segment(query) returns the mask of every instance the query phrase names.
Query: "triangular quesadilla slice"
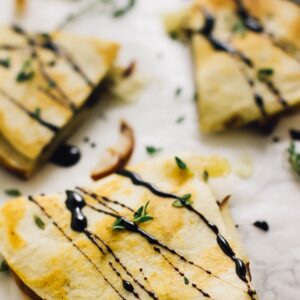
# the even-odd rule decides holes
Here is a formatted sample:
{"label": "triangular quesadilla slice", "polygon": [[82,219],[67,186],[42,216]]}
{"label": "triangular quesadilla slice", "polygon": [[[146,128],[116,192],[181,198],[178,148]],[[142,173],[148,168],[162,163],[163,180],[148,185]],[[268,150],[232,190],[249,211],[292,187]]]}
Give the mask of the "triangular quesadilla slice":
{"label": "triangular quesadilla slice", "polygon": [[0,28],[0,161],[7,168],[24,177],[29,177],[42,163],[46,161],[61,142],[74,131],[75,126],[79,124],[85,111],[94,100],[97,89],[111,68],[118,51],[118,45],[113,43],[87,37],[79,37],[68,33],[56,32],[49,34],[32,34],[17,26]]}
{"label": "triangular quesadilla slice", "polygon": [[197,0],[191,8],[166,17],[166,27],[173,37],[183,38],[191,44],[194,56],[195,78],[201,127],[204,132],[214,132],[255,122],[264,123],[273,116],[289,109],[300,103],[300,46],[299,42],[300,32],[300,6],[285,0],[210,0]]}
{"label": "triangular quesadilla slice", "polygon": [[257,299],[252,283],[245,254],[240,252],[239,242],[231,235],[234,229],[226,216],[226,224],[223,218],[224,203],[219,207],[209,184],[210,178],[228,174],[228,161],[218,157],[202,157],[195,155],[184,155],[179,158],[158,158],[116,173],[99,181],[90,187],[78,187],[60,194],[23,197],[9,202],[0,209],[0,252],[17,278],[19,283],[32,299],[74,299],[78,300],[89,299],[173,299],[201,299],[228,300]]}

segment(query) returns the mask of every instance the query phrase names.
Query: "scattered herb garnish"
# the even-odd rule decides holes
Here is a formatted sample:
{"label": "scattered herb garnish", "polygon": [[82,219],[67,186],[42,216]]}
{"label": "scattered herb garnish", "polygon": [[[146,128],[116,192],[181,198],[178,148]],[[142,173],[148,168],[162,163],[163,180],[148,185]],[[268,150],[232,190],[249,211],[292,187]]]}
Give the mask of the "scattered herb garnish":
{"label": "scattered herb garnish", "polygon": [[172,38],[170,39],[177,40],[178,39],[178,35],[177,32],[173,31],[169,33],[169,36]]}
{"label": "scattered herb garnish", "polygon": [[242,36],[244,36],[246,32],[246,27],[244,23],[245,22],[243,22],[240,20],[238,20],[232,27],[232,31],[233,33],[237,33],[241,35]]}
{"label": "scattered herb garnish", "polygon": [[204,170],[203,175],[203,179],[206,183],[207,182],[209,178],[209,174],[207,170]]}
{"label": "scattered herb garnish", "polygon": [[175,91],[175,95],[176,97],[180,96],[182,92],[182,88],[178,87]]}
{"label": "scattered herb garnish", "polygon": [[34,112],[32,114],[35,119],[40,120],[41,118],[41,109],[40,108],[36,108]]}
{"label": "scattered herb garnish", "polygon": [[121,17],[123,16],[127,13],[135,6],[136,2],[136,0],[128,0],[128,2],[126,6],[122,8],[118,9],[116,9],[113,13],[113,17],[118,18],[116,17]]}
{"label": "scattered herb garnish", "polygon": [[57,87],[56,86],[56,82],[55,81],[50,79],[49,81],[48,79],[48,87],[51,88]]}
{"label": "scattered herb garnish", "polygon": [[3,260],[0,265],[0,272],[3,273],[8,271],[9,269],[7,262],[4,260]]}
{"label": "scattered herb garnish", "polygon": [[135,6],[136,2],[136,0],[127,0],[127,4],[122,7],[120,7],[116,6],[115,1],[109,0],[94,0],[86,1],[88,0],[84,0],[80,1],[77,1],[85,4],[78,8],[74,11],[74,12],[66,16],[57,29],[61,30],[65,27],[81,18],[82,18],[88,15],[89,13],[94,12],[98,13],[107,12],[107,9],[111,12],[113,17],[116,18],[122,17],[126,14]]}
{"label": "scattered herb garnish", "polygon": [[122,222],[122,218],[117,218],[115,222],[114,221],[112,228],[113,226],[113,230],[122,230],[126,228],[122,225],[123,220]]}
{"label": "scattered herb garnish", "polygon": [[183,170],[188,170],[188,168],[186,164],[178,157],[175,157],[175,160],[178,167]]}
{"label": "scattered herb garnish", "polygon": [[291,141],[290,146],[288,150],[290,157],[289,155],[289,160],[294,171],[300,176],[300,153],[297,153],[296,149],[296,145],[294,141]]}
{"label": "scattered herb garnish", "polygon": [[34,220],[36,225],[41,229],[44,230],[45,228],[45,224],[40,217],[36,216],[34,216]]}
{"label": "scattered herb garnish", "polygon": [[186,277],[184,277],[184,282],[187,286],[189,283],[189,279]]}
{"label": "scattered herb garnish", "polygon": [[177,125],[178,124],[182,123],[185,119],[185,117],[183,116],[178,117],[176,120]]}
{"label": "scattered herb garnish", "polygon": [[153,146],[146,146],[146,150],[149,155],[154,155],[161,151],[163,149],[161,148],[157,148]]}
{"label": "scattered herb garnish", "polygon": [[257,77],[260,81],[264,81],[263,82],[268,80],[273,76],[274,72],[274,70],[270,68],[262,68],[257,71]]}
{"label": "scattered herb garnish", "polygon": [[29,60],[25,61],[20,71],[17,75],[16,80],[18,82],[22,82],[30,80],[34,77],[34,72],[32,66],[32,61],[31,59],[27,59]]}
{"label": "scattered herb garnish", "polygon": [[193,101],[196,102],[197,102],[198,98],[198,94],[196,91],[193,96]]}
{"label": "scattered herb garnish", "polygon": [[53,60],[49,62],[48,65],[48,66],[53,67],[56,65],[56,61],[54,60]]}
{"label": "scattered herb garnish", "polygon": [[[133,222],[137,224],[138,223],[144,223],[153,220],[153,217],[148,215],[148,213],[147,209],[149,205],[149,201],[148,201],[145,206],[141,206],[136,212],[134,212],[133,218]],[[120,217],[116,219],[116,221],[112,224],[113,230],[122,230],[126,228],[123,225],[123,219]]]}
{"label": "scattered herb garnish", "polygon": [[180,199],[179,201],[179,199],[174,201],[172,205],[174,207],[178,208],[183,207],[189,205],[193,204],[192,203],[191,199],[192,195],[190,194],[187,194],[183,195]]}
{"label": "scattered herb garnish", "polygon": [[4,191],[6,195],[14,197],[18,197],[21,196],[21,192],[17,189],[13,188],[12,189],[8,189]]}
{"label": "scattered herb garnish", "polygon": [[10,58],[5,58],[7,59],[0,59],[0,66],[2,66],[6,68],[9,68],[11,64]]}
{"label": "scattered herb garnish", "polygon": [[147,222],[154,219],[153,218],[153,217],[148,215],[147,209],[149,204],[149,201],[148,201],[145,206],[141,206],[134,214],[134,223],[142,223]]}

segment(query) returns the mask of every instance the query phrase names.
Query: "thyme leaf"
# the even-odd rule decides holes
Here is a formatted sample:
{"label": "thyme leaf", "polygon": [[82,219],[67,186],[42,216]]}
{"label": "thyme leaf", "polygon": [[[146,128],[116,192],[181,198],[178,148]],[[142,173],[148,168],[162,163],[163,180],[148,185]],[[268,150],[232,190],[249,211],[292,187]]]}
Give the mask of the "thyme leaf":
{"label": "thyme leaf", "polygon": [[288,150],[289,154],[289,160],[291,164],[293,170],[300,176],[300,153],[297,153],[296,149],[296,145],[294,141],[291,141],[290,146]]}

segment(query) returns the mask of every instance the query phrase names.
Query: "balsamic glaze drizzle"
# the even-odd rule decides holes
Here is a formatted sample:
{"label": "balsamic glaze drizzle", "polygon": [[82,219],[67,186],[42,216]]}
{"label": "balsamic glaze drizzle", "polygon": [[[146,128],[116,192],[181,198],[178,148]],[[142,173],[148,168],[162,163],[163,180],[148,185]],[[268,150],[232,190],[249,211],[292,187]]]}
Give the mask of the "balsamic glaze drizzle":
{"label": "balsamic glaze drizzle", "polygon": [[300,141],[300,130],[294,129],[290,129],[289,134],[290,132],[290,137],[294,140]]}
{"label": "balsamic glaze drizzle", "polygon": [[[215,275],[210,271],[201,266],[200,266],[189,260],[185,257],[180,254],[175,250],[164,244],[150,234],[139,228],[137,224],[128,220],[125,218],[103,210],[95,207],[89,204],[86,204],[86,206],[100,213],[102,213],[110,216],[116,218],[120,218],[121,220],[120,225],[122,225],[127,231],[139,234],[142,237],[147,240],[148,243],[152,245],[156,245],[161,247],[163,249],[172,254],[176,256],[182,261],[195,267],[203,271],[207,274],[220,280],[222,281],[224,280]],[[240,261],[237,261],[237,272],[239,272],[240,268],[242,268]],[[224,238],[223,239],[224,239],[223,243],[227,243],[227,247],[230,247]],[[177,200],[181,200],[179,197]],[[225,280],[224,282],[228,284]],[[222,241],[222,237],[220,238]],[[172,195],[174,194],[169,194]],[[215,225],[210,225],[213,226]]]}
{"label": "balsamic glaze drizzle", "polygon": [[71,213],[72,216],[71,221],[71,227],[74,231],[83,233],[82,232],[87,228],[88,224],[87,219],[83,213],[82,210],[86,205],[85,201],[81,195],[72,191],[66,191],[67,198],[66,202],[66,206]]}
{"label": "balsamic glaze drizzle", "polygon": [[[295,46],[286,41],[278,40],[275,38],[273,34],[266,32],[264,27],[261,21],[256,17],[250,14],[245,5],[243,1],[244,0],[234,0],[236,4],[237,10],[237,14],[248,30],[258,33],[262,33],[266,35],[274,45],[289,55],[290,54],[290,50],[291,48],[297,51],[300,51]],[[300,1],[298,0],[287,0],[295,3],[298,1],[299,5]],[[299,59],[293,56],[291,57],[299,62]]]}
{"label": "balsamic glaze drizzle", "polygon": [[75,146],[67,144],[63,144],[58,147],[58,148],[53,154],[51,158],[50,159],[51,162],[59,166],[64,167],[70,167],[78,163],[81,158],[81,153],[79,148]]}
{"label": "balsamic glaze drizzle", "polygon": [[[106,277],[93,261],[89,258],[85,252],[78,247],[75,243],[65,232],[55,221],[53,221],[51,217],[42,205],[41,205],[31,196],[29,196],[28,199],[41,209],[41,210],[44,214],[52,223],[61,233],[72,245],[79,253],[85,257],[85,258],[101,276],[104,280],[117,294],[122,300],[126,300],[121,294],[114,286]],[[81,202],[81,201],[82,200],[78,201]]]}
{"label": "balsamic glaze drizzle", "polygon": [[123,278],[121,274],[114,266],[112,262],[109,262],[110,267],[111,267],[114,272],[122,281],[123,288],[134,295],[136,297],[134,298],[140,299],[140,298],[137,292],[135,292],[133,285],[128,281],[124,279]]}
{"label": "balsamic glaze drizzle", "polygon": [[[91,197],[95,200],[100,204],[108,208],[113,211],[112,208],[106,204],[104,203],[106,202],[114,204],[126,209],[133,213],[135,212],[134,209],[133,209],[126,205],[118,201],[114,200],[112,200],[104,196],[100,196],[95,193],[86,190],[86,189],[79,187],[77,187],[75,188],[84,194],[87,195]],[[117,212],[114,209],[114,211],[116,214]]]}
{"label": "balsamic glaze drizzle", "polygon": [[119,258],[114,252],[108,244],[97,235],[94,235],[94,238],[103,244],[106,248],[108,252],[109,253],[111,254],[117,264],[121,265],[120,266],[131,279],[143,290],[153,299],[155,300],[159,300],[156,296],[153,291],[150,291],[134,277],[133,276],[128,270],[127,267],[123,264]]}
{"label": "balsamic glaze drizzle", "polygon": [[51,51],[58,56],[63,58],[72,68],[75,72],[79,74],[84,81],[93,89],[96,87],[93,83],[88,77],[87,75],[78,64],[74,59],[74,57],[67,50],[62,48],[62,46],[58,46],[58,44],[54,42],[50,35],[48,34],[42,34],[43,42],[41,46],[46,49],[50,50]]}
{"label": "balsamic glaze drizzle", "polygon": [[[222,42],[218,40],[213,36],[213,32],[215,24],[215,18],[209,13],[205,12],[204,16],[205,18],[205,22],[203,27],[199,33],[203,34],[211,44],[216,50],[224,51],[235,56],[245,63],[248,67],[253,69],[255,67],[253,62],[247,56]],[[262,82],[276,98],[281,105],[286,108],[288,107],[287,101],[283,98],[280,91],[276,87],[272,81],[268,80]],[[254,96],[255,102],[258,106],[264,117],[266,112],[264,105],[263,98],[259,94],[255,93]],[[253,26],[252,22],[255,18],[249,16],[249,20],[247,19],[249,23]],[[246,78],[250,86],[253,87],[254,84],[253,81]],[[241,3],[241,0],[235,0]]]}
{"label": "balsamic glaze drizzle", "polygon": [[265,232],[269,231],[269,224],[265,221],[257,221],[253,223],[253,225],[261,230],[265,231]]}
{"label": "balsamic glaze drizzle", "polygon": [[[154,299],[159,299],[151,292],[150,292],[132,276],[107,244],[97,236],[87,230],[87,222],[82,210],[85,206],[89,206],[81,195],[72,191],[67,191],[66,205],[72,216],[71,219],[71,226],[74,231],[84,233],[91,242],[104,254],[104,250],[97,242],[97,240],[101,241],[107,249],[109,253],[111,253],[117,263],[125,270],[127,275],[128,275]],[[137,233],[146,239],[150,244],[158,246],[177,256],[182,260],[197,267],[199,267],[176,252],[176,251],[161,243],[155,238],[141,229],[135,224],[122,217],[122,224],[128,231]],[[51,217],[40,204],[31,197],[28,199],[37,205],[59,230],[72,244],[96,269],[110,286],[116,291],[121,299],[125,299],[120,293],[107,279],[101,271],[92,261],[73,241],[56,222],[51,219]],[[118,217],[117,215],[101,210],[96,210],[113,217]],[[204,295],[209,295],[192,283],[192,287],[195,288]],[[256,293],[249,289],[248,293],[251,297]],[[154,251],[162,253],[158,247],[154,247]],[[210,271],[205,271],[209,274],[213,276]],[[205,270],[201,266],[200,269]],[[128,284],[125,285],[129,288]]]}
{"label": "balsamic glaze drizzle", "polygon": [[41,74],[44,78],[46,82],[51,83],[52,88],[55,89],[60,96],[60,98],[52,98],[57,100],[59,99],[59,103],[62,104],[70,109],[74,112],[78,109],[76,107],[74,104],[69,98],[63,90],[58,84],[48,73],[45,68],[45,66],[43,62],[39,56],[37,51],[36,50],[37,45],[36,44],[35,40],[24,30],[20,27],[16,25],[13,25],[12,28],[13,31],[23,36],[26,40],[28,45],[31,49],[32,53],[32,58],[35,58],[38,64]]}
{"label": "balsamic glaze drizzle", "polygon": [[260,33],[264,32],[264,28],[260,21],[255,17],[251,15],[250,14],[246,8],[243,2],[243,0],[235,0],[237,7],[237,13],[240,18],[248,29],[254,32]]}
{"label": "balsamic glaze drizzle", "polygon": [[215,24],[215,19],[211,14],[205,13],[205,22],[203,27],[200,31],[200,33],[204,35],[208,40],[213,47],[214,49],[230,53],[231,54],[238,57],[241,60],[249,67],[253,67],[253,62],[246,56],[242,53],[238,51],[226,44],[220,41],[213,36],[213,32]]}
{"label": "balsamic glaze drizzle", "polygon": [[[158,247],[154,247],[154,250],[161,255],[168,264],[183,278],[187,278],[187,276],[177,267],[164,255]],[[206,298],[214,299],[210,296],[210,295],[197,286],[195,283],[191,283],[191,286],[197,290],[199,292]]]}
{"label": "balsamic glaze drizzle", "polygon": [[[237,258],[235,253],[225,238],[219,233],[219,229],[216,225],[209,222],[203,214],[196,210],[193,206],[184,204],[184,207],[198,216],[216,236],[218,245],[226,256],[227,256],[235,263],[236,271],[237,276],[243,281],[247,284],[249,297],[250,295],[252,299],[255,292],[250,288],[249,282],[247,278],[247,271],[246,267],[244,263],[241,259]],[[128,170],[119,170],[115,173],[131,180],[134,185],[143,186],[154,194],[159,197],[166,198],[175,199],[181,202],[183,201],[180,197],[174,194],[168,193],[161,191],[156,187],[152,184],[141,179],[141,177],[137,174]],[[157,240],[151,236],[139,229],[136,224],[129,222],[122,218],[122,224],[127,230],[135,232],[137,231],[143,236],[152,244],[157,244]],[[162,247],[172,253],[173,250],[168,248]],[[212,272],[205,270],[210,273]],[[181,255],[174,253],[177,255]]]}
{"label": "balsamic glaze drizzle", "polygon": [[60,128],[44,120],[39,116],[37,117],[34,113],[30,111],[25,107],[17,100],[7,93],[7,92],[0,88],[0,94],[1,94],[7,99],[24,112],[30,117],[38,123],[45,127],[51,131],[55,133],[57,133],[60,129]]}

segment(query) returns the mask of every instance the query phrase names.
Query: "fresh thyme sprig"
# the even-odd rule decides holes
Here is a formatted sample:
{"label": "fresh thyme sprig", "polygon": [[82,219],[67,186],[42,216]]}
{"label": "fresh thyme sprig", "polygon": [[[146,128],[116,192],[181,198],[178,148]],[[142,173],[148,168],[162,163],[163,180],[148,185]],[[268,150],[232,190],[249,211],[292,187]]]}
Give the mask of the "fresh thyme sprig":
{"label": "fresh thyme sprig", "polygon": [[264,82],[270,80],[270,79],[274,74],[274,70],[270,68],[262,68],[257,71],[257,77],[260,81]]}
{"label": "fresh thyme sprig", "polygon": [[30,80],[33,78],[35,73],[34,72],[32,64],[32,59],[27,59],[29,60],[26,60],[22,66],[22,67],[18,74],[17,73],[16,81],[21,83],[22,82]]}
{"label": "fresh thyme sprig", "polygon": [[178,157],[175,157],[175,160],[178,167],[182,170],[188,170],[188,168],[185,162]]}
{"label": "fresh thyme sprig", "polygon": [[174,207],[179,208],[187,206],[192,204],[193,202],[191,200],[192,194],[188,193],[190,194],[186,194],[181,197],[180,198],[180,199],[174,201],[172,205]]}
{"label": "fresh thyme sprig", "polygon": [[161,151],[162,149],[163,148],[159,148],[152,146],[146,146],[146,150],[149,155],[154,155]]}
{"label": "fresh thyme sprig", "polygon": [[[150,221],[154,219],[153,217],[149,215],[147,210],[149,205],[149,201],[145,204],[147,205],[141,206],[135,213],[134,211],[133,219],[134,224],[143,223]],[[123,225],[123,219],[120,217],[116,219],[116,220],[113,224],[113,230],[122,230],[126,228]]]}
{"label": "fresh thyme sprig", "polygon": [[0,66],[4,67],[5,68],[9,68],[11,66],[11,62],[10,58],[6,58],[4,59],[0,59]]}
{"label": "fresh thyme sprig", "polygon": [[3,192],[7,195],[13,197],[17,197],[21,196],[21,193],[18,189],[14,188],[10,188],[12,189],[7,189]]}
{"label": "fresh thyme sprig", "polygon": [[291,141],[290,146],[288,150],[289,154],[289,160],[291,164],[293,170],[300,176],[300,153],[297,153],[295,141]]}
{"label": "fresh thyme sprig", "polygon": [[244,36],[247,30],[246,26],[245,26],[244,22],[240,21],[242,20],[238,20],[233,24],[232,28],[232,32],[234,33],[241,34],[239,35]]}
{"label": "fresh thyme sprig", "polygon": [[86,1],[77,1],[85,4],[81,7],[78,8],[76,12],[69,14],[61,23],[58,27],[59,31],[60,30],[64,28],[70,24],[87,15],[92,12],[97,12],[99,13],[107,11],[107,8],[111,10],[111,13],[112,17],[117,18],[122,17],[127,14],[127,13],[133,9],[136,3],[136,0],[127,0],[127,2],[124,6],[120,7],[119,5],[115,5],[117,1],[113,0],[98,0],[88,1],[84,0]]}
{"label": "fresh thyme sprig", "polygon": [[3,260],[0,265],[0,271],[1,273],[8,272],[9,268],[7,262],[4,260]]}
{"label": "fresh thyme sprig", "polygon": [[36,216],[34,216],[34,219],[35,223],[37,226],[38,227],[42,230],[46,229],[45,228],[45,224],[40,217]]}
{"label": "fresh thyme sprig", "polygon": [[148,211],[147,210],[149,203],[149,201],[148,201],[145,206],[141,206],[134,214],[134,223],[142,223],[147,222],[154,219],[153,218],[153,217],[148,215]]}
{"label": "fresh thyme sprig", "polygon": [[208,181],[209,177],[209,172],[206,170],[204,170],[203,174],[202,177],[203,175],[203,179],[206,183]]}

